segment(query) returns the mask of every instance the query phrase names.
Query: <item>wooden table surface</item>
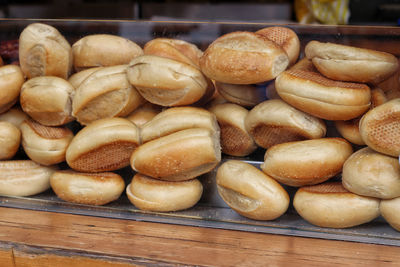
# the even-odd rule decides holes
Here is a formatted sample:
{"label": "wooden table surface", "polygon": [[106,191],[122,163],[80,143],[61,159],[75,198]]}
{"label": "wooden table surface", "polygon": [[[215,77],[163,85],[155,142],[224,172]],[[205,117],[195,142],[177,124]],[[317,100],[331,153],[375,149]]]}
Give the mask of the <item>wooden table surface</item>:
{"label": "wooden table surface", "polygon": [[387,246],[317,239],[213,229],[207,228],[103,218],[8,208],[0,208],[0,266],[97,266],[174,266],[178,265],[215,266],[358,266],[400,266],[400,247]]}

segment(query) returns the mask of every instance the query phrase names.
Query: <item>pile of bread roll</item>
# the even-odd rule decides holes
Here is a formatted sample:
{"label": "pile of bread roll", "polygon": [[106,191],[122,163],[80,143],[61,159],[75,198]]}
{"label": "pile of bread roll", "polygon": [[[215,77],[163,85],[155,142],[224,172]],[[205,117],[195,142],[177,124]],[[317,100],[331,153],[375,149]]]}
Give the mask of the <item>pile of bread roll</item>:
{"label": "pile of bread roll", "polygon": [[[293,205],[298,214],[312,224],[323,227],[344,228],[366,223],[381,215],[396,229],[400,230],[400,168],[398,160],[400,152],[400,102],[395,86],[400,86],[397,58],[389,53],[337,44],[312,41],[305,46],[304,57],[300,59],[300,40],[294,31],[285,27],[267,27],[255,32],[242,31],[228,33],[218,38],[203,52],[195,45],[183,40],[156,37],[142,47],[131,40],[116,35],[102,34],[86,35],[71,45],[58,30],[48,24],[32,23],[22,31],[19,40],[19,65],[0,66],[0,184],[0,195],[15,196],[31,196],[51,188],[61,200],[89,205],[104,205],[117,199],[125,192],[131,203],[139,209],[162,212],[188,209],[199,201],[203,192],[201,175],[215,170],[218,193],[227,204],[240,215],[256,220],[272,220],[284,215],[290,204],[289,187],[298,188],[293,198]],[[251,156],[256,149],[265,151],[263,163],[258,167],[245,162],[242,157]],[[129,166],[135,172],[128,183],[115,171]],[[28,159],[19,159],[21,148]],[[235,159],[221,160],[223,154]]]}

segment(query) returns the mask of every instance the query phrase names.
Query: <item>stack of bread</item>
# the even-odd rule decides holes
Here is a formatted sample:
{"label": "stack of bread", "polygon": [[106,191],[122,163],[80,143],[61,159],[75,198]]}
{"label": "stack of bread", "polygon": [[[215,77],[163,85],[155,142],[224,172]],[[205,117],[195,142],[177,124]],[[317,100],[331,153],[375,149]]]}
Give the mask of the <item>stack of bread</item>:
{"label": "stack of bread", "polygon": [[[26,196],[37,194],[51,188],[62,200],[89,205],[103,205],[118,199],[124,191],[131,203],[139,209],[162,212],[188,209],[199,201],[203,192],[200,176],[216,169],[216,186],[222,199],[240,215],[257,220],[275,220],[286,212],[290,204],[289,187],[298,188],[292,203],[299,215],[309,222],[322,227],[346,228],[368,222],[381,215],[396,229],[400,230],[400,168],[398,157],[400,153],[400,102],[393,87],[400,87],[397,58],[385,52],[311,40],[305,47],[304,56],[300,61],[300,40],[294,31],[285,27],[267,27],[255,32],[241,31],[228,33],[218,38],[203,52],[197,46],[186,41],[167,38],[154,38],[142,47],[130,40],[116,35],[98,34],[85,36],[71,45],[58,30],[49,25],[34,23],[23,29],[19,41],[19,65],[0,66],[0,84],[3,88],[0,99],[0,171],[1,195]],[[259,168],[243,161],[243,157],[251,156],[256,150],[265,152],[263,161]],[[130,166],[134,173],[129,182],[115,171]],[[221,154],[236,158],[221,163]],[[29,159],[18,159],[20,147]]]}

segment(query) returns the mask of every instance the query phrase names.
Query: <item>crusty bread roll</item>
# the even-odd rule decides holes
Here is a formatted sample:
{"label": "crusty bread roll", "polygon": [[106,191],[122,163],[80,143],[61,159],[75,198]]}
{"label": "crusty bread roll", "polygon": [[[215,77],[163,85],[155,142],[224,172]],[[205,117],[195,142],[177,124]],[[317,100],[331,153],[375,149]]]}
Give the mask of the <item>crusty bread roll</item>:
{"label": "crusty bread roll", "polygon": [[94,68],[89,68],[75,73],[69,77],[68,81],[75,89],[79,87],[81,83],[93,73],[103,68],[101,67],[92,67]]}
{"label": "crusty bread roll", "polygon": [[143,126],[146,123],[152,119],[158,114],[161,112],[161,107],[147,102],[146,103],[136,109],[131,113],[126,116],[125,118],[129,120],[135,124],[139,127]]}
{"label": "crusty bread roll", "polygon": [[29,116],[18,107],[14,107],[2,114],[0,114],[0,121],[5,121],[9,122],[13,124],[17,127],[19,128],[20,124],[25,120],[29,118]]}
{"label": "crusty bread roll", "polygon": [[250,154],[255,151],[257,147],[253,139],[247,131],[245,127],[245,119],[248,114],[248,110],[243,107],[236,104],[228,103],[215,105],[209,110],[216,115],[217,120],[220,127],[220,138],[221,148],[222,152],[228,155],[237,156],[246,156]]}
{"label": "crusty bread roll", "polygon": [[91,74],[76,88],[72,104],[72,113],[81,124],[86,125],[98,119],[116,117],[123,117],[127,115],[144,103],[144,100],[134,87],[129,82],[126,75],[127,65],[119,65],[99,69]]}
{"label": "crusty bread roll", "polygon": [[349,120],[358,117],[369,109],[371,96],[370,89],[367,85],[363,84],[336,81],[326,78],[317,72],[307,71],[300,69],[291,69],[284,72],[277,77],[275,81],[275,86],[278,93],[283,100],[293,106],[303,111],[320,118],[330,120]]}
{"label": "crusty bread roll", "polygon": [[19,42],[19,60],[23,74],[29,78],[41,76],[56,76],[62,78],[67,79],[72,69],[72,53],[70,44],[68,42],[57,29],[49,25],[40,23],[34,23],[27,26],[20,35]]}
{"label": "crusty bread roll", "polygon": [[69,202],[92,205],[104,205],[113,201],[117,200],[125,189],[125,183],[123,179],[120,175],[111,172],[95,173],[82,173],[69,170],[61,170],[53,173],[50,179],[50,183],[51,187],[57,196],[63,200]]}
{"label": "crusty bread roll", "polygon": [[381,82],[395,73],[399,66],[397,58],[391,54],[374,50],[349,46],[345,45],[330,43],[323,43],[316,41],[310,41],[305,48],[305,54],[307,58],[311,59],[316,68],[325,76],[334,80],[376,84]]}
{"label": "crusty bread roll", "polygon": [[365,145],[365,142],[362,140],[361,135],[359,129],[359,122],[361,118],[362,117],[359,117],[354,119],[343,121],[335,121],[334,123],[337,130],[341,135],[344,138],[348,141],[354,144],[359,145]]}
{"label": "crusty bread roll", "polygon": [[19,66],[13,65],[0,66],[0,113],[3,113],[7,111],[16,103],[18,99],[20,94],[21,88],[24,82],[24,76]]}
{"label": "crusty bread roll", "polygon": [[224,35],[218,38],[212,43],[208,47],[200,59],[200,66],[203,73],[209,78],[220,82],[234,84],[251,84],[258,83],[274,79],[278,75],[287,68],[289,61],[287,54],[281,47],[261,35],[250,32],[233,32]]}
{"label": "crusty bread roll", "polygon": [[311,185],[321,183],[341,172],[344,163],[353,152],[352,147],[345,139],[339,138],[322,138],[317,139],[284,143],[273,146],[268,149],[265,154],[264,163],[260,166],[264,172],[283,184],[299,187],[297,186]]}
{"label": "crusty bread roll", "polygon": [[208,129],[219,134],[219,127],[215,115],[209,111],[201,108],[191,107],[174,107],[165,110],[156,115],[153,119],[141,127],[141,140],[143,144],[151,140],[176,132],[187,129],[194,128],[203,128]]}
{"label": "crusty bread roll", "polygon": [[369,111],[361,118],[359,126],[360,133],[363,140],[369,147],[381,153],[396,157],[400,156],[400,99],[393,99]]}
{"label": "crusty bread roll", "polygon": [[95,34],[91,35],[87,35],[76,42],[72,45],[73,60],[74,68],[78,71],[88,68],[96,67],[120,65],[127,64],[134,58],[143,54],[142,48],[134,42],[126,38],[119,36],[107,34]]}
{"label": "crusty bread roll", "polygon": [[193,128],[176,132],[153,140],[139,146],[132,154],[130,161],[133,170],[149,176],[163,180],[172,181],[179,181],[188,180],[201,175],[210,171],[221,161],[221,152],[219,138],[219,134],[208,129],[202,128]]}
{"label": "crusty bread roll", "polygon": [[252,107],[260,103],[266,99],[265,91],[265,87],[261,86],[253,85],[243,85],[231,84],[216,82],[215,85],[218,91],[224,98],[230,102],[246,107]]}
{"label": "crusty bread roll", "polygon": [[73,139],[67,149],[66,154],[66,160],[69,166],[75,170],[83,172],[97,172],[112,171],[129,165],[129,160],[132,153],[140,143],[139,128],[128,120],[123,118],[107,118],[98,120],[90,124],[78,132]]}
{"label": "crusty bread roll", "polygon": [[199,69],[191,65],[167,58],[150,55],[145,55],[136,58],[131,61],[128,68],[127,73],[128,78],[131,84],[135,86],[143,97],[151,103],[163,106],[179,106],[192,104],[199,100],[206,92],[209,85],[206,79]]}
{"label": "crusty bread roll", "polygon": [[25,120],[20,126],[22,137],[22,145],[25,152],[31,160],[43,165],[53,165],[65,161],[65,157],[66,151],[74,135],[71,130],[66,127],[54,127],[42,125],[32,120]]}
{"label": "crusty bread roll", "polygon": [[0,160],[2,160],[11,159],[17,152],[19,148],[21,140],[21,132],[18,127],[11,123],[6,121],[0,121]]}
{"label": "crusty bread roll", "polygon": [[50,188],[49,180],[53,172],[57,170],[57,166],[42,166],[30,160],[11,160],[9,161],[0,161],[0,195],[7,196],[29,196],[38,194]]}
{"label": "crusty bread roll", "polygon": [[200,199],[204,188],[198,179],[177,182],[163,181],[149,177],[145,175],[138,173],[133,178],[131,182],[126,189],[126,193],[131,203],[139,209],[143,210],[163,212],[177,211],[190,208],[196,204]]}
{"label": "crusty bread roll", "polygon": [[331,182],[327,183],[299,188],[294,197],[293,205],[301,217],[310,223],[321,227],[340,228],[347,228],[363,224],[371,221],[380,215],[379,206],[380,200],[375,198],[366,197],[357,195],[348,191],[342,186],[340,182]]}
{"label": "crusty bread roll", "polygon": [[216,181],[219,194],[226,203],[234,210],[243,216],[257,220],[272,220],[277,218],[284,214],[288,208],[290,200],[289,195],[281,185],[273,179],[255,167],[245,162],[234,160],[229,160],[221,165],[218,169],[216,176]]}
{"label": "crusty bread roll", "polygon": [[25,82],[22,87],[20,97],[20,103],[23,110],[26,113],[35,120],[44,125],[49,126],[59,126],[75,120],[71,113],[72,105],[72,98],[74,89],[68,81],[54,76],[43,76],[33,78]]}
{"label": "crusty bread roll", "polygon": [[279,99],[274,99],[265,101],[257,105],[250,111],[245,120],[245,126],[247,131],[254,139],[258,146],[265,148],[268,148],[274,145],[286,142],[308,139],[314,139],[324,137],[326,133],[326,124],[320,119],[316,118],[293,107]]}
{"label": "crusty bread roll", "polygon": [[395,230],[400,231],[400,197],[392,199],[382,200],[381,199],[380,206],[380,213],[385,220],[390,224],[390,226],[394,228]]}
{"label": "crusty bread roll", "polygon": [[277,26],[267,27],[256,31],[256,34],[260,34],[279,45],[287,53],[289,60],[289,66],[294,64],[297,60],[299,56],[300,50],[300,41],[296,33],[292,30],[290,28]]}
{"label": "crusty bread roll", "polygon": [[357,151],[350,156],[343,165],[342,178],[343,186],[348,190],[356,194],[366,196],[374,197],[382,199],[388,199],[398,197],[400,196],[400,166],[397,158],[395,158],[377,152],[367,147],[365,147]]}

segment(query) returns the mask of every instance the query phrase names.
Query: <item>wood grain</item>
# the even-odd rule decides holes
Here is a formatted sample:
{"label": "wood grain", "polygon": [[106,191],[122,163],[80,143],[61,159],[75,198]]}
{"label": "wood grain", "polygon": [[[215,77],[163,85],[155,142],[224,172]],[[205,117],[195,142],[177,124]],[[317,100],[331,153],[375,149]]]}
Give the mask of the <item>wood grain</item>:
{"label": "wood grain", "polygon": [[[101,218],[94,217],[4,208],[0,208],[0,243],[13,244],[14,255],[16,266],[31,266],[25,264],[32,253],[21,248],[21,246],[36,247],[47,250],[39,254],[35,253],[35,259],[42,264],[37,266],[50,266],[45,264],[49,262],[58,262],[63,267],[61,257],[69,257],[73,259],[81,257],[88,258],[92,261],[105,261],[100,256],[109,257],[112,261],[120,264],[157,265],[179,264],[203,266],[261,266],[270,265],[297,266],[305,264],[309,266],[347,266],[395,266],[400,264],[400,248],[396,247],[296,237],[194,227]],[[68,254],[56,254],[57,250]],[[117,259],[124,259],[126,262],[117,262]],[[0,252],[0,261],[2,256]]]}

